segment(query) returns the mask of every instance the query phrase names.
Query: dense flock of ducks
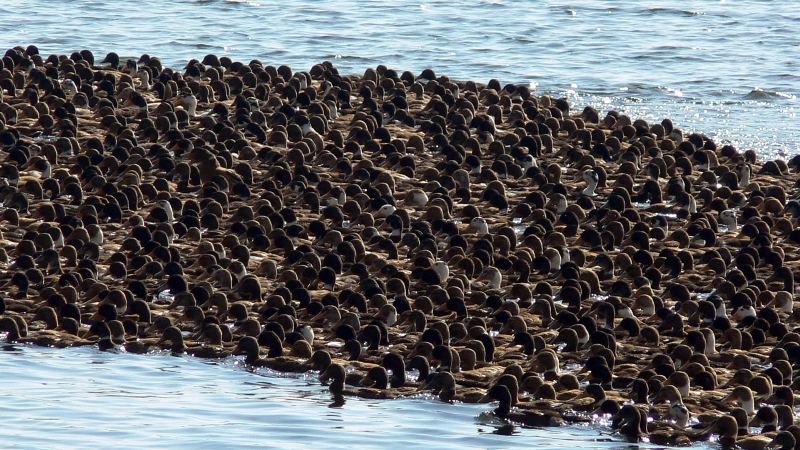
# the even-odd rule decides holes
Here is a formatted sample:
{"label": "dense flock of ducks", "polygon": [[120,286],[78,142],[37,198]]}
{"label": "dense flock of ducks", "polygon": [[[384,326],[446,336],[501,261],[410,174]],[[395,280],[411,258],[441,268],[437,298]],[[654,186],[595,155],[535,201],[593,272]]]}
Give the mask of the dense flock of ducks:
{"label": "dense flock of ducks", "polygon": [[141,353],[162,349],[211,359],[243,354],[243,364],[296,372],[316,371],[334,394],[386,399],[429,392],[444,401],[497,402],[496,417],[536,427],[608,417],[611,427],[627,439],[678,445],[712,437],[727,447],[797,449],[800,438],[795,409],[800,343],[794,306],[800,241],[797,159],[758,162],[755,153],[720,144],[701,134],[683,132],[668,119],[654,124],[613,111],[572,110],[566,100],[535,95],[527,85],[455,81],[428,70],[416,75],[379,66],[359,76],[344,76],[328,61],[305,72],[209,55],[174,71],[149,55],[126,60],[111,52],[100,62],[89,51],[45,56],[34,46],[6,50],[0,72],[0,232],[0,328],[6,341],[60,347],[83,345]]}

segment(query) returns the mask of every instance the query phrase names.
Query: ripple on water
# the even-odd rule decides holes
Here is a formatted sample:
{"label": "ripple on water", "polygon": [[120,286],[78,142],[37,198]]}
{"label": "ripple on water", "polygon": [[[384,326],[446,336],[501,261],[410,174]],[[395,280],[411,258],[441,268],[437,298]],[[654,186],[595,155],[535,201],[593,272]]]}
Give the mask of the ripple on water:
{"label": "ripple on water", "polygon": [[[285,64],[307,70],[312,64],[341,55],[335,62],[343,73],[362,73],[366,67],[382,64],[418,72],[429,66],[456,79],[538,83],[537,92],[568,96],[580,108],[589,103],[603,111],[613,108],[654,122],[670,116],[681,129],[700,132],[747,149],[757,149],[764,157],[796,153],[800,128],[785,125],[796,123],[800,85],[795,58],[797,13],[792,2],[775,2],[765,9],[760,1],[714,2],[690,0],[677,7],[638,3],[607,5],[588,0],[552,1],[540,8],[519,8],[506,1],[486,0],[477,3],[404,1],[360,3],[358,8],[332,0],[267,7],[267,3],[245,0],[173,1],[147,0],[109,3],[75,0],[67,7],[55,0],[25,0],[20,7],[0,7],[6,45],[36,43],[44,54],[89,48],[99,53],[113,50],[125,55],[158,54],[168,66],[183,67],[188,59],[202,57],[205,52],[224,53],[243,62],[257,58],[268,64]],[[631,98],[619,89],[633,85],[641,86]],[[159,22],[154,24],[148,11],[159,11]],[[180,30],[165,40],[164,30]],[[765,86],[763,91],[753,91],[753,86]]]}
{"label": "ripple on water", "polygon": [[329,408],[330,396],[310,375],[276,377],[268,372],[242,370],[228,360],[217,362],[161,354],[135,355],[120,353],[101,353],[92,348],[56,349],[25,346],[6,346],[0,353],[0,371],[6,380],[14,380],[14,388],[3,391],[0,413],[4,419],[4,443],[24,443],[25,448],[63,447],[67,442],[71,448],[110,447],[122,442],[131,447],[164,448],[235,448],[256,446],[262,448],[306,448],[307,442],[325,442],[329,448],[393,448],[415,446],[430,448],[528,448],[532,445],[542,448],[624,448],[624,444],[596,427],[572,426],[548,430],[513,427],[484,418],[491,405],[447,404],[424,398],[413,398],[385,401],[348,398],[342,408]]}

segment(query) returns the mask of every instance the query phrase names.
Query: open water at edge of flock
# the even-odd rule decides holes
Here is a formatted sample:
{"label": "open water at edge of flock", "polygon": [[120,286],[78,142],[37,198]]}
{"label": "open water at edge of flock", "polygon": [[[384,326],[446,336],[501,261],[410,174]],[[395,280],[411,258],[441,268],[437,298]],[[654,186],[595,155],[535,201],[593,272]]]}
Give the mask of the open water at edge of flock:
{"label": "open water at edge of flock", "polygon": [[2,448],[46,449],[71,448],[247,448],[303,449],[315,446],[330,448],[484,448],[595,449],[618,450],[638,448],[621,440],[606,426],[569,426],[545,429],[510,426],[491,417],[491,404],[447,404],[426,396],[393,400],[372,400],[348,397],[342,407],[331,407],[331,394],[316,380],[316,374],[284,375],[265,369],[252,370],[242,367],[240,359],[206,360],[186,356],[176,357],[166,353],[139,355],[98,351],[94,348],[59,349],[7,344],[0,347],[0,415],[3,419]]}

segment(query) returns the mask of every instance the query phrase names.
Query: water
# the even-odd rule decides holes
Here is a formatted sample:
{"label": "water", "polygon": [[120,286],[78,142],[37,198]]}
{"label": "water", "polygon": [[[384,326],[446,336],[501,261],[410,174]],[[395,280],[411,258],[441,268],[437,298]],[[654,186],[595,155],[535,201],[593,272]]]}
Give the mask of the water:
{"label": "water", "polygon": [[[800,42],[800,10],[790,1],[686,1],[682,2],[650,1],[631,2],[478,0],[471,2],[423,1],[357,1],[269,2],[234,0],[153,0],[95,2],[87,0],[5,0],[0,3],[0,47],[37,44],[42,53],[67,53],[89,47],[99,59],[110,50],[132,58],[145,53],[160,56],[167,65],[180,68],[190,59],[213,53],[247,61],[256,57],[266,64],[288,64],[297,70],[331,59],[344,73],[360,73],[379,64],[417,73],[427,66],[456,79],[528,83],[538,92],[568,97],[577,109],[589,104],[603,111],[614,108],[651,121],[669,117],[684,130],[701,131],[743,149],[755,149],[763,157],[786,157],[799,153],[800,131],[797,121],[800,68],[796,51]],[[328,393],[313,380],[243,370],[230,361],[214,364],[190,358],[104,354],[89,349],[57,350],[18,346],[0,353],[0,413],[4,419],[3,444],[30,448],[110,446],[121,441],[132,447],[303,447],[306,442],[325,442],[332,447],[422,446],[461,447],[620,448],[626,445],[610,440],[605,428],[515,429],[512,437],[500,434],[504,429],[475,422],[487,405],[447,405],[422,398],[385,402],[349,399],[343,408],[330,409]]]}
{"label": "water", "polygon": [[235,0],[139,0],[134,2],[75,0],[5,0],[0,7],[0,27],[3,47],[35,43],[43,53],[62,53],[89,47],[100,56],[111,50],[126,56],[159,55],[167,64],[181,68],[189,58],[202,58],[206,53],[225,54],[246,62],[255,57],[268,64],[286,64],[306,70],[315,63],[330,59],[346,73],[360,73],[379,64],[417,73],[428,66],[454,78],[532,83],[537,92],[569,97],[576,106],[590,104],[603,110],[615,108],[652,121],[670,117],[683,129],[704,132],[723,142],[732,142],[742,150],[755,149],[763,157],[785,157],[799,153],[800,129],[797,125],[800,68],[796,50],[800,44],[800,14],[796,2],[759,0],[598,2],[589,0],[520,2],[508,0],[444,1],[347,1],[279,2]]}
{"label": "water", "polygon": [[316,380],[314,375],[281,376],[266,370],[248,371],[232,360],[214,362],[188,357],[102,353],[90,347],[61,350],[21,345],[0,347],[0,396],[0,415],[3,419],[3,434],[0,448],[107,448],[121,444],[126,448],[249,448],[305,449],[312,443],[324,444],[326,448],[407,448],[414,446],[430,448],[529,448],[533,442],[541,449],[595,448],[611,450],[637,447],[621,442],[606,429],[573,426],[554,429],[509,428],[481,419],[481,413],[491,409],[490,405],[451,405],[425,398],[378,401],[348,398],[342,408],[332,408],[330,394]]}

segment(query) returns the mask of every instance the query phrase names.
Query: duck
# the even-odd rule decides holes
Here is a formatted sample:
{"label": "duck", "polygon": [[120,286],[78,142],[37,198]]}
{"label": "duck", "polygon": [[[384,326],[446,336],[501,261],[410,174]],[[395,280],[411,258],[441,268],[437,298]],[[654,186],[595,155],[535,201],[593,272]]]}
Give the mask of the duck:
{"label": "duck", "polygon": [[178,355],[185,353],[197,357],[202,358],[221,359],[230,356],[231,352],[218,346],[208,346],[201,344],[187,344],[180,329],[174,326],[170,326],[163,331],[161,337],[157,343],[160,344],[169,342],[169,349],[173,354]]}
{"label": "duck", "polygon": [[376,366],[367,371],[360,384],[364,387],[370,387],[382,391],[382,398],[390,399],[405,396],[417,394],[418,390],[416,386],[401,386],[403,385],[390,386],[388,371],[383,366]]}
{"label": "duck", "polygon": [[237,355],[245,355],[244,363],[249,366],[256,367],[265,367],[283,372],[304,372],[310,369],[305,359],[285,356],[284,357],[282,344],[274,332],[268,331],[267,334],[266,342],[270,350],[266,358],[260,357],[260,348],[258,340],[252,336],[244,336],[240,338],[232,354]]}
{"label": "duck", "polygon": [[424,391],[430,391],[437,395],[439,400],[449,403],[453,402],[472,403],[477,403],[485,397],[485,392],[479,388],[465,387],[466,386],[459,387],[453,374],[448,371],[438,371],[430,374],[421,388]]}
{"label": "duck", "polygon": [[768,435],[739,436],[739,428],[738,423],[734,417],[730,415],[725,415],[720,417],[702,432],[709,433],[707,432],[717,433],[720,444],[725,448],[739,448],[747,450],[760,450],[770,448],[793,449],[796,443],[796,439],[792,433],[787,431],[780,431],[772,437]]}
{"label": "duck", "polygon": [[752,390],[746,386],[736,386],[730,393],[720,400],[723,403],[738,403],[740,407],[744,409],[748,416],[753,416],[755,413],[755,401]]}
{"label": "duck", "polygon": [[365,387],[361,387],[357,388],[345,386],[346,370],[341,364],[333,363],[320,373],[319,378],[320,382],[324,383],[328,383],[329,389],[334,398],[340,396],[347,395],[373,399],[391,399],[397,397],[390,392],[384,389]]}
{"label": "duck", "polygon": [[597,173],[594,169],[587,169],[582,172],[582,179],[586,182],[587,186],[581,191],[580,195],[587,197],[593,197],[597,195],[595,191],[596,191],[599,181],[599,177]]}
{"label": "duck", "polygon": [[564,421],[561,417],[554,415],[550,412],[543,413],[527,410],[512,411],[511,407],[512,399],[511,393],[505,385],[500,384],[496,384],[489,388],[482,400],[484,401],[491,400],[498,401],[498,406],[493,412],[499,418],[523,425],[537,427],[543,427],[558,426]]}

